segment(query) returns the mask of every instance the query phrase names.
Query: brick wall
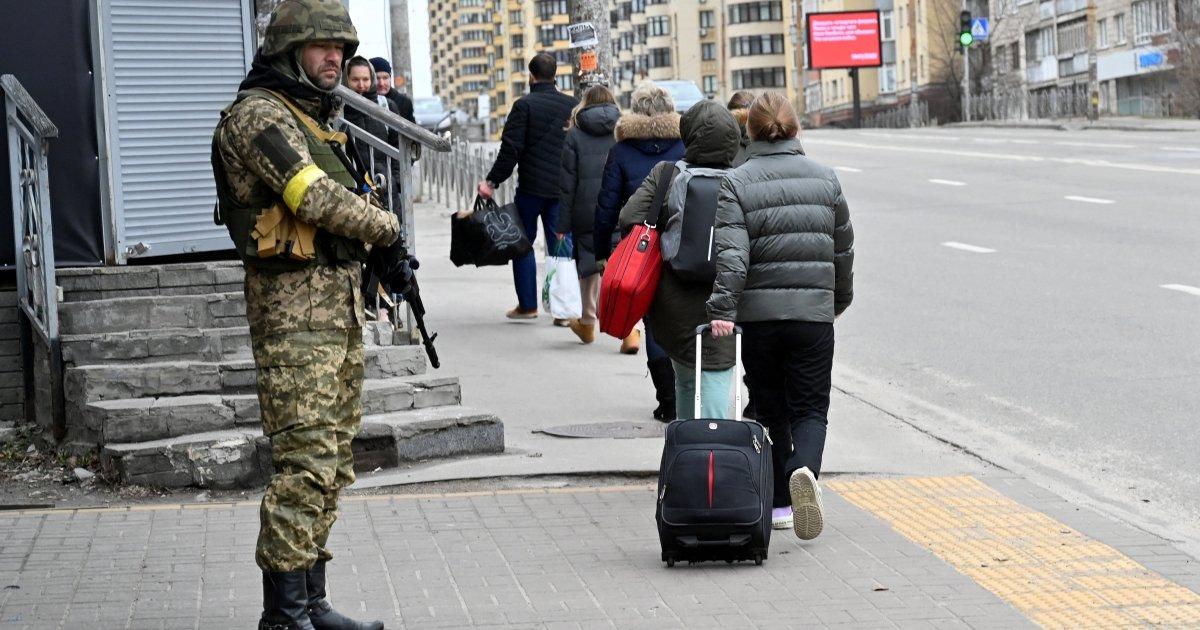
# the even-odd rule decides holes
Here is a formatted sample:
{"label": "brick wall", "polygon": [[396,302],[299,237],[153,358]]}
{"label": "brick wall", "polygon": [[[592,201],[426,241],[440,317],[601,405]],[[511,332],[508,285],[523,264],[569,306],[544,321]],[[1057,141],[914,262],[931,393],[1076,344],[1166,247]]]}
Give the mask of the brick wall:
{"label": "brick wall", "polygon": [[17,321],[16,292],[9,288],[0,290],[0,422],[11,421],[23,420],[23,378],[19,342],[19,334]]}

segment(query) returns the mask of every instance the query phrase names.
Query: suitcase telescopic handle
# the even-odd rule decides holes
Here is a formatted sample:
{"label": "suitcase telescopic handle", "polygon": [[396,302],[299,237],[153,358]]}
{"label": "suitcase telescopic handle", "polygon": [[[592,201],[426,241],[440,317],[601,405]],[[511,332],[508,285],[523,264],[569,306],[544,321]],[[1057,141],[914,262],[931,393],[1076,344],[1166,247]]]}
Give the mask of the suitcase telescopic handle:
{"label": "suitcase telescopic handle", "polygon": [[[702,350],[703,334],[711,330],[711,324],[703,324],[696,328],[695,344],[694,409],[693,417],[699,419],[701,414]],[[742,339],[743,329],[736,324],[734,328],[735,338],[735,363],[734,368],[735,414],[739,413],[742,408]]]}

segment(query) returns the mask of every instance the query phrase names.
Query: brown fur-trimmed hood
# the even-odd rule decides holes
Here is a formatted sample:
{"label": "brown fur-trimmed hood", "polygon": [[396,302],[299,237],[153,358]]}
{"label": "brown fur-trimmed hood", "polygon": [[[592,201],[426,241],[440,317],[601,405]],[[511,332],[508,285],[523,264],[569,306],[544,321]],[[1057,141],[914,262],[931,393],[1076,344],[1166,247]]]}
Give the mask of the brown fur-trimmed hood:
{"label": "brown fur-trimmed hood", "polygon": [[621,116],[617,123],[614,131],[615,139],[619,142],[627,140],[646,139],[680,139],[680,117],[679,113],[672,113],[649,116],[633,113],[627,113]]}

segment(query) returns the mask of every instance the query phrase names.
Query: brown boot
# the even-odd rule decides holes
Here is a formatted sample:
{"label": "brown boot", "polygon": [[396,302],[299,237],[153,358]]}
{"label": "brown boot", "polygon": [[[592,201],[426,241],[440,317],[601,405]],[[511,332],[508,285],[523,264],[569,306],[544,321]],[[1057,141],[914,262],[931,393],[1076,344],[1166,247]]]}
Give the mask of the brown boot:
{"label": "brown boot", "polygon": [[635,355],[639,352],[641,336],[640,331],[634,329],[628,336],[623,339],[620,351],[622,354],[631,355]]}
{"label": "brown boot", "polygon": [[584,324],[576,319],[570,321],[569,326],[572,332],[574,332],[583,344],[590,344],[594,342],[595,336],[595,324]]}
{"label": "brown boot", "polygon": [[517,306],[507,312],[505,316],[509,319],[517,320],[536,319],[538,316],[538,312],[536,308],[527,310]]}

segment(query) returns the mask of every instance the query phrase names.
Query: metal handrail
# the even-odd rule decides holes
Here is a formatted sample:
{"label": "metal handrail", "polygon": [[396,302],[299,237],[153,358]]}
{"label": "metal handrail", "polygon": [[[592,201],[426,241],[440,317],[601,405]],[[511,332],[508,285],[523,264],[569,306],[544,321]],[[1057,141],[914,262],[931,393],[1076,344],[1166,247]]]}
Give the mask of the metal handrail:
{"label": "metal handrail", "polygon": [[35,398],[34,365],[35,344],[31,329],[41,337],[49,354],[52,404],[51,421],[55,439],[62,439],[66,433],[61,384],[63,364],[59,334],[58,306],[51,206],[48,182],[48,160],[49,140],[58,136],[58,129],[13,75],[2,75],[0,79],[5,105],[14,233],[14,259],[16,271],[18,317],[25,378],[26,409],[36,415],[37,405],[27,404]]}
{"label": "metal handrail", "polygon": [[443,152],[450,150],[450,142],[445,138],[434,134],[420,126],[405,119],[354,92],[344,85],[339,85],[333,91],[349,106],[382,123],[411,141],[419,143],[436,151]]}

